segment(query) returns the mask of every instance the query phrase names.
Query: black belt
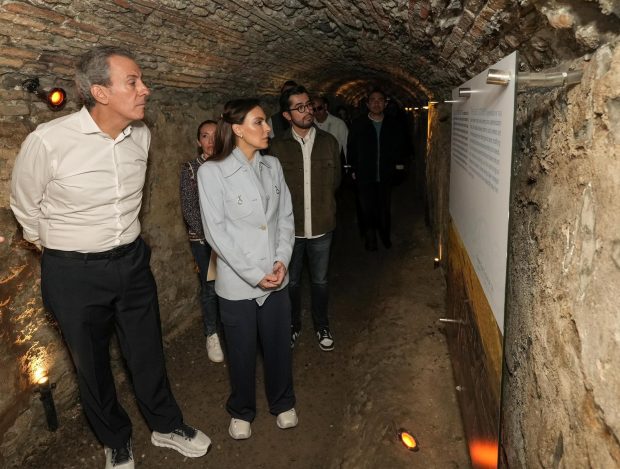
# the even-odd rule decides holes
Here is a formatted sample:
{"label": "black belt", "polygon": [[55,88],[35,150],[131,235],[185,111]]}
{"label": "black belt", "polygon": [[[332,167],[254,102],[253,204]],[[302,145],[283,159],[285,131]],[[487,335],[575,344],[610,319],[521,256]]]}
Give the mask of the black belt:
{"label": "black belt", "polygon": [[107,251],[99,252],[93,252],[85,253],[74,251],[68,251],[44,248],[44,253],[55,257],[58,257],[85,260],[83,261],[93,260],[113,259],[123,257],[135,248],[141,238],[139,237],[131,243],[117,247]]}

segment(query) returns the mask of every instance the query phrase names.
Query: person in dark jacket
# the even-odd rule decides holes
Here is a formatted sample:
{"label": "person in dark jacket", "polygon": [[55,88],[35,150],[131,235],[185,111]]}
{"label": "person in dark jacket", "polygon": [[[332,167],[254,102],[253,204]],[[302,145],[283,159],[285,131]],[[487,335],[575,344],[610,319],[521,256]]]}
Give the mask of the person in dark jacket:
{"label": "person in dark jacket", "polygon": [[360,117],[353,122],[348,140],[348,160],[352,167],[352,176],[357,184],[363,225],[365,230],[365,246],[367,250],[373,251],[377,250],[377,230],[385,247],[389,249],[391,245],[391,192],[396,172],[404,169],[404,162],[408,155],[410,147],[405,127],[398,118],[384,113],[387,103],[386,95],[382,90],[374,89],[368,97],[368,115]]}
{"label": "person in dark jacket", "polygon": [[301,329],[301,279],[305,256],[307,255],[311,279],[312,319],[319,346],[322,351],[334,350],[334,342],[328,321],[328,268],[332,237],[336,222],[336,207],[335,192],[340,182],[340,150],[338,142],[334,136],[314,126],[314,108],[307,91],[302,85],[285,91],[281,96],[280,107],[283,115],[292,125],[281,137],[273,139],[270,149],[272,155],[277,157],[281,163],[286,181],[291,193],[295,223],[295,243],[289,267],[290,281],[289,288],[292,304],[291,349],[299,336]]}

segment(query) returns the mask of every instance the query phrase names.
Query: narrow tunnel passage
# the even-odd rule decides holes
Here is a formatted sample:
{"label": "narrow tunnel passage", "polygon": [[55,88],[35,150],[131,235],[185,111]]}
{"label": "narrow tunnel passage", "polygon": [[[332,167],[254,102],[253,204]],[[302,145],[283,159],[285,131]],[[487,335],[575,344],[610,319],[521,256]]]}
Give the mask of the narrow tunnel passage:
{"label": "narrow tunnel passage", "polygon": [[[74,367],[55,325],[47,317],[41,301],[39,253],[26,241],[9,205],[11,173],[22,142],[38,125],[81,109],[73,84],[75,60],[96,44],[124,45],[134,50],[151,93],[144,120],[152,136],[140,218],[143,236],[153,248],[151,267],[158,284],[161,317],[174,389],[190,423],[201,425],[217,445],[203,463],[209,467],[291,467],[314,460],[314,467],[463,467],[458,412],[444,424],[433,420],[453,404],[455,383],[468,392],[458,392],[468,443],[475,442],[471,422],[492,421],[493,441],[489,467],[620,467],[620,371],[615,364],[620,353],[617,289],[620,284],[620,242],[617,219],[620,208],[620,2],[614,0],[202,0],[7,0],[0,2],[0,225],[0,364],[0,467],[100,467],[102,451],[80,413]],[[269,113],[276,111],[278,88],[286,78],[300,81],[314,94],[322,94],[355,109],[374,85],[379,84],[400,107],[414,107],[418,130],[428,134],[428,144],[417,147],[413,186],[400,186],[395,193],[395,247],[375,254],[364,252],[352,218],[340,219],[331,274],[337,351],[325,355],[315,345],[307,312],[294,366],[302,427],[286,433],[278,432],[261,396],[255,438],[237,446],[229,439],[223,402],[228,391],[227,369],[207,362],[199,326],[196,283],[178,198],[179,166],[193,155],[196,125],[204,119],[219,117],[224,101],[241,96],[259,96]],[[480,380],[482,368],[461,367],[475,383],[453,382],[436,318],[451,314],[451,304],[477,317],[484,309],[463,307],[471,300],[466,265],[449,270],[466,256],[455,255],[449,207],[452,104],[443,102],[454,88],[516,51],[518,75],[541,72],[580,74],[581,83],[555,88],[521,88],[516,96],[510,208],[512,231],[509,235],[505,335],[492,322],[489,330],[498,347],[452,355],[456,370],[463,355],[492,360],[495,381],[490,387]],[[201,466],[204,461],[185,461],[150,446],[147,430],[131,402],[134,396],[125,380],[119,394],[133,411],[137,459],[143,467]],[[36,382],[43,371],[56,386],[53,393],[61,417],[59,433],[48,432]],[[67,90],[67,105],[60,113],[51,110],[23,85],[36,78],[46,91],[58,86]],[[408,426],[420,439],[421,451],[410,455],[395,445],[391,426]],[[477,333],[478,319],[448,327],[448,337],[473,338]],[[491,388],[498,393],[493,412],[468,404],[468,393],[483,401]],[[430,270],[436,248],[443,254],[441,270]],[[340,209],[351,217],[354,211],[350,197]],[[439,347],[430,359],[418,351]],[[122,378],[119,353],[112,360]],[[401,204],[416,195],[414,207]]]}
{"label": "narrow tunnel passage", "polygon": [[[393,248],[376,252],[365,251],[355,220],[355,207],[350,186],[342,190],[339,221],[332,253],[330,281],[330,305],[336,349],[328,353],[319,351],[309,315],[309,297],[305,295],[302,334],[294,351],[294,376],[300,425],[293,430],[279,431],[267,408],[262,385],[262,367],[258,369],[258,412],[251,439],[244,441],[231,440],[227,432],[229,416],[224,406],[230,388],[225,365],[210,362],[207,358],[198,311],[194,315],[191,327],[167,344],[167,362],[172,386],[188,422],[204,430],[213,439],[213,447],[205,458],[191,459],[150,444],[148,428],[139,415],[127,379],[119,383],[119,394],[134,423],[134,453],[137,467],[166,469],[176,467],[328,469],[333,468],[467,468],[469,464],[446,342],[438,319],[445,313],[445,282],[439,270],[433,268],[434,250],[420,203],[415,196],[412,180],[396,188],[394,195]],[[63,469],[102,466],[103,453],[78,407],[61,417],[61,427],[49,449],[26,462],[25,467]],[[410,431],[419,439],[420,452],[408,452],[397,440],[397,431],[401,426]]]}

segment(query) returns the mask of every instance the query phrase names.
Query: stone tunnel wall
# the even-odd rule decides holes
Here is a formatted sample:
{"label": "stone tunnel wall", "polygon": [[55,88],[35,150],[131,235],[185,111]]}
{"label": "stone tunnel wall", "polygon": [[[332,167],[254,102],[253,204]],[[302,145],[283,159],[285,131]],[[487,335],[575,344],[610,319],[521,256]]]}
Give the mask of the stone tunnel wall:
{"label": "stone tunnel wall", "polygon": [[[16,465],[41,445],[50,443],[54,436],[46,430],[43,408],[34,391],[33,382],[38,369],[48,369],[51,382],[57,383],[54,395],[61,426],[69,424],[67,411],[76,406],[77,388],[72,364],[53,320],[47,317],[41,304],[39,282],[39,254],[21,238],[21,233],[9,207],[10,178],[14,160],[26,135],[39,124],[77,109],[71,82],[56,83],[65,87],[69,94],[69,105],[61,112],[50,112],[42,102],[20,90],[0,90],[0,226],[6,239],[0,248],[0,467]],[[196,155],[196,127],[202,120],[219,116],[225,98],[221,96],[159,89],[153,91],[147,109],[145,121],[153,133],[141,217],[144,237],[153,249],[151,264],[157,282],[164,338],[168,339],[196,323],[200,313],[198,303],[198,283],[180,210],[179,173],[182,162]],[[113,365],[120,380],[124,375],[120,355],[113,349]],[[52,79],[43,75],[42,81]]]}
{"label": "stone tunnel wall", "polygon": [[518,100],[514,194],[512,201],[513,220],[511,241],[504,371],[503,442],[509,467],[581,467],[608,468],[620,466],[620,409],[619,405],[620,373],[617,361],[620,356],[620,314],[617,291],[620,286],[620,235],[619,231],[620,197],[620,42],[612,46],[604,46],[595,53],[590,61],[576,64],[585,70],[581,85],[566,89],[521,93]]}
{"label": "stone tunnel wall", "polygon": [[[578,61],[574,64],[585,71],[581,84],[568,88],[555,88],[521,91],[518,95],[509,260],[509,277],[503,385],[502,422],[502,466],[513,468],[559,467],[608,468],[620,466],[620,410],[618,398],[620,375],[617,360],[620,355],[620,321],[617,292],[620,285],[620,236],[618,230],[620,207],[620,47],[617,43],[600,48],[589,61]],[[436,243],[443,241],[447,232],[450,146],[450,121],[448,107],[440,105],[429,113],[430,124],[427,166],[429,211]]]}

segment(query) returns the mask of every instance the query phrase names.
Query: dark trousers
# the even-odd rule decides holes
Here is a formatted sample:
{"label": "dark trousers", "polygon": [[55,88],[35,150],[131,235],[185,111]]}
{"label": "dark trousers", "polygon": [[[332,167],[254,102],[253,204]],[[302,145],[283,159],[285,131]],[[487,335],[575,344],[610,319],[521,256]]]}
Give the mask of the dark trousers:
{"label": "dark trousers", "polygon": [[57,320],[72,357],[76,369],[82,406],[95,434],[104,445],[113,448],[121,447],[131,436],[131,421],[118,401],[110,365],[109,345],[112,334],[116,332],[132,381],[138,405],[151,430],[167,433],[182,424],[182,415],[169,386],[164,360],[156,285],[149,266],[150,250],[140,238],[131,250],[118,258],[95,260],[58,257],[48,250],[43,251],[41,270],[41,287],[44,304]]}
{"label": "dark trousers", "polygon": [[317,238],[296,238],[289,267],[289,288],[292,306],[292,328],[297,331],[301,330],[302,323],[301,318],[301,282],[305,256],[307,256],[311,282],[311,307],[313,323],[315,331],[329,326],[328,313],[328,268],[333,231]]}
{"label": "dark trousers", "polygon": [[358,184],[358,192],[362,214],[364,227],[366,231],[366,242],[376,243],[376,232],[378,231],[382,241],[388,245],[391,240],[391,195],[392,187],[391,183],[376,182],[371,183],[362,183]]}
{"label": "dark trousers", "polygon": [[208,281],[207,278],[209,263],[212,249],[206,241],[190,241],[191,250],[199,271],[200,291],[200,301],[202,310],[204,335],[207,336],[217,332],[218,300],[215,290],[215,280]]}
{"label": "dark trousers", "polygon": [[256,413],[256,354],[259,339],[262,346],[266,392],[270,412],[275,415],[293,408],[295,404],[292,376],[292,356],[290,346],[290,301],[287,288],[272,292],[261,307],[254,299],[233,301],[219,297],[221,318],[225,339],[231,384],[231,392],[226,407],[232,417],[250,422],[254,420]]}

